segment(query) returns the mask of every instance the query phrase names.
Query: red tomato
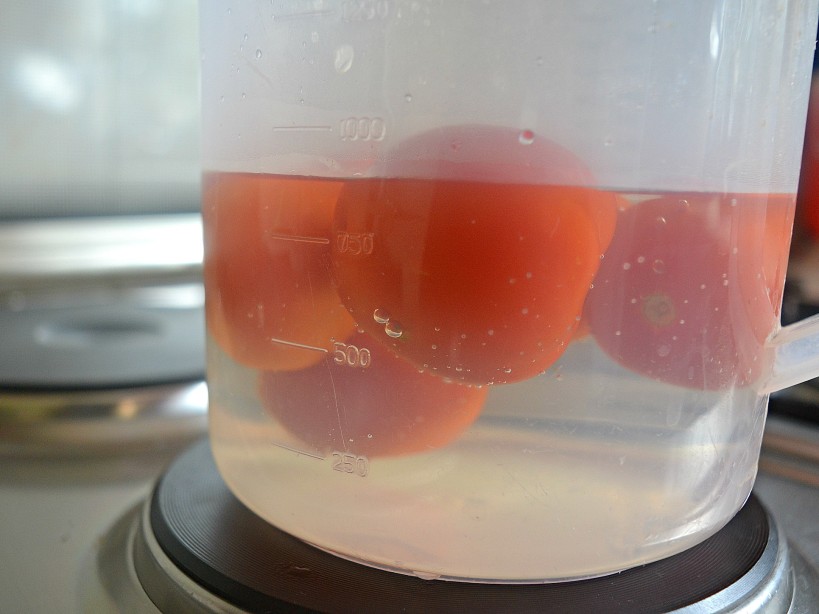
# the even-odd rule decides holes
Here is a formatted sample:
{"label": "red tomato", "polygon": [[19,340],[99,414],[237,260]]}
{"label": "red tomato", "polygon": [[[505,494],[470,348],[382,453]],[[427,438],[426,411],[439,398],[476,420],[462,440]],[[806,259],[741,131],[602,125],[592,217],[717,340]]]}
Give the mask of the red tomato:
{"label": "red tomato", "polygon": [[340,451],[372,456],[415,453],[442,447],[457,438],[477,417],[485,399],[486,389],[447,381],[419,371],[364,334],[356,334],[345,343],[340,345],[319,364],[300,371],[262,373],[259,380],[260,396],[266,408],[286,430],[321,453]]}
{"label": "red tomato", "polygon": [[819,79],[815,76],[812,83],[807,116],[806,130],[799,187],[799,220],[807,229],[814,240],[819,240]]}
{"label": "red tomato", "polygon": [[656,380],[688,387],[713,390],[748,384],[760,375],[768,358],[763,342],[776,326],[790,233],[782,233],[792,214],[792,196],[680,194],[641,202],[621,212],[614,237],[587,298],[585,314],[593,335],[603,350],[623,365]]}
{"label": "red tomato", "polygon": [[249,174],[212,174],[205,175],[203,189],[203,212],[205,239],[205,267],[206,311],[209,330],[220,346],[238,362],[256,368],[272,370],[298,369],[317,363],[324,354],[321,350],[330,350],[334,339],[342,339],[354,331],[354,322],[342,305],[330,279],[330,228],[334,209],[341,186],[339,182],[320,179],[288,178]]}
{"label": "red tomato", "polygon": [[569,152],[534,135],[493,127],[463,126],[433,131],[411,139],[390,155],[379,172],[387,178],[349,181],[341,192],[334,221],[335,237],[367,237],[368,250],[350,250],[340,242],[332,256],[341,299],[363,329],[423,370],[473,384],[498,384],[524,380],[545,371],[563,352],[576,328],[586,293],[613,232],[616,211],[615,196],[581,185],[589,180],[587,172]]}

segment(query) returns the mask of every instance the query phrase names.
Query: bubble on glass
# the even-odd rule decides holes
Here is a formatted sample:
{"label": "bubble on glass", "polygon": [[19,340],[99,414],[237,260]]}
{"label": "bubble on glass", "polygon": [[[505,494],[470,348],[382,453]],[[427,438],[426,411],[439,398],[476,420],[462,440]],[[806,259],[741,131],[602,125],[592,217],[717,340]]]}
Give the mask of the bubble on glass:
{"label": "bubble on glass", "polygon": [[389,337],[394,338],[400,338],[403,333],[403,329],[400,323],[390,320],[385,325],[385,332]]}
{"label": "bubble on glass", "polygon": [[343,74],[349,71],[352,67],[355,54],[354,49],[351,45],[345,44],[336,48],[334,55],[334,67],[337,73]]}
{"label": "bubble on glass", "polygon": [[256,49],[255,56],[257,59],[261,59],[263,54],[261,49]]}
{"label": "bubble on glass", "polygon": [[652,269],[655,273],[660,274],[665,273],[666,269],[666,265],[664,261],[660,259],[655,259],[652,264]]}
{"label": "bubble on glass", "polygon": [[520,131],[518,136],[518,140],[520,144],[525,145],[530,145],[534,142],[535,136],[534,131],[527,129]]}
{"label": "bubble on glass", "polygon": [[374,321],[380,324],[385,324],[389,322],[390,318],[389,314],[384,310],[379,308],[376,308],[373,313],[373,317]]}

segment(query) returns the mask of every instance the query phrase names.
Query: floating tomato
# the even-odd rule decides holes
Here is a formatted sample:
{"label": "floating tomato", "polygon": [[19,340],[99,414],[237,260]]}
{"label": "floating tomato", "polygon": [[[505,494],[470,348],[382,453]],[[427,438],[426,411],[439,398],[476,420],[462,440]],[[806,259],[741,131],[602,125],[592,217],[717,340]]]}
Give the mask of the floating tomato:
{"label": "floating tomato", "polygon": [[334,209],[341,186],[336,180],[289,178],[250,174],[212,174],[205,175],[203,189],[203,214],[205,238],[205,265],[204,272],[208,329],[221,347],[238,362],[256,368],[274,370],[298,369],[317,363],[336,339],[345,338],[354,328],[353,320],[342,306],[330,279],[330,228]]}
{"label": "floating tomato", "polygon": [[799,221],[809,232],[813,240],[819,240],[819,79],[815,76],[812,83],[807,114],[806,130],[802,160],[802,171],[800,177],[798,206],[799,210]]}
{"label": "floating tomato", "polygon": [[355,334],[344,343],[337,343],[333,351],[318,365],[299,371],[262,373],[259,381],[260,397],[265,407],[288,432],[321,453],[339,451],[371,456],[407,454],[431,450],[451,443],[475,420],[484,402],[486,389],[447,381],[419,371],[365,334]]}
{"label": "floating tomato", "polygon": [[[361,327],[417,367],[445,377],[476,384],[498,384],[524,380],[545,371],[563,352],[577,325],[588,288],[612,234],[617,211],[614,196],[585,186],[590,180],[583,166],[565,149],[529,133],[482,126],[463,126],[431,131],[400,145],[379,169],[384,178],[348,181],[340,194],[333,229],[339,240],[332,256],[341,299]],[[350,251],[343,242],[344,237],[367,237],[369,249]]]}
{"label": "floating tomato", "polygon": [[680,194],[648,200],[621,211],[614,237],[587,298],[585,314],[593,335],[603,350],[624,366],[660,381],[700,389],[718,389],[748,384],[760,375],[767,361],[764,342],[776,325],[788,247],[793,198],[787,196]]}

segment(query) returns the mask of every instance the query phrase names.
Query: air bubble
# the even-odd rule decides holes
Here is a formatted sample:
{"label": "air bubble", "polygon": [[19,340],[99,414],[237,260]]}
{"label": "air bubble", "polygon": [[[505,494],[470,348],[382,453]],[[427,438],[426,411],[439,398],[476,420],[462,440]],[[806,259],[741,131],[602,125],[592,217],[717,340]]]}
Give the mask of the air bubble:
{"label": "air bubble", "polygon": [[512,373],[512,369],[510,368],[504,368],[503,371],[506,374],[510,374]]}
{"label": "air bubble", "polygon": [[664,261],[660,259],[656,259],[652,264],[652,269],[655,273],[660,274],[664,273],[666,270],[666,266]]}
{"label": "air bubble", "polygon": [[487,334],[489,336],[493,336],[494,334],[494,330],[492,329],[488,329]]}
{"label": "air bubble", "polygon": [[374,321],[380,324],[385,324],[389,322],[390,318],[389,314],[385,310],[376,308],[373,313],[373,317]]}
{"label": "air bubble", "polygon": [[409,103],[412,102],[413,97],[412,94],[408,93],[404,95],[404,98],[405,102]]}
{"label": "air bubble", "polygon": [[519,143],[523,145],[531,145],[534,141],[535,135],[533,131],[528,129],[520,132],[518,138]]}
{"label": "air bubble", "polygon": [[622,266],[623,270],[628,270],[631,268],[631,264],[627,262],[624,262]]}
{"label": "air bubble", "polygon": [[341,45],[335,50],[334,59],[334,67],[337,73],[342,74],[347,72],[352,68],[354,57],[354,48],[350,45]]}
{"label": "air bubble", "polygon": [[521,314],[526,315],[529,313],[529,312],[528,308],[522,308],[521,310]]}
{"label": "air bubble", "polygon": [[255,55],[257,59],[261,59],[263,54],[261,49],[256,49]]}
{"label": "air bubble", "polygon": [[385,325],[385,332],[389,337],[393,338],[397,338],[401,337],[403,333],[403,329],[401,325],[397,322],[393,321],[388,321]]}
{"label": "air bubble", "polygon": [[663,357],[667,357],[671,352],[671,347],[668,345],[662,345],[657,348],[657,352],[658,356]]}
{"label": "air bubble", "polygon": [[432,350],[436,350],[438,349],[438,345],[434,344],[432,344],[431,347]]}

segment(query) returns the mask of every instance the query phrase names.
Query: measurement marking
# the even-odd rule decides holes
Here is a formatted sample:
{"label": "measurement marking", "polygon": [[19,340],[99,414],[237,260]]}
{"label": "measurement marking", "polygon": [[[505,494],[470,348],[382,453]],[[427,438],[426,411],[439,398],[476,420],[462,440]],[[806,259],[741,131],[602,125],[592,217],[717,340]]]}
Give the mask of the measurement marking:
{"label": "measurement marking", "polygon": [[295,342],[270,337],[269,339],[271,342],[288,346],[293,347],[310,350],[317,351],[328,354],[329,350],[321,347],[312,346]]}
{"label": "measurement marking", "polygon": [[330,243],[329,238],[319,237],[301,236],[277,234],[270,234],[269,237],[273,239],[288,241],[300,242],[326,245]]}
{"label": "measurement marking", "polygon": [[295,126],[273,126],[272,130],[276,132],[297,132],[301,131],[308,132],[332,132],[333,127],[329,125],[299,125]]}
{"label": "measurement marking", "polygon": [[332,15],[335,11],[332,9],[327,9],[323,10],[319,9],[319,10],[301,12],[276,15],[273,16],[275,21],[282,20],[296,19],[308,17],[322,17]]}
{"label": "measurement marking", "polygon": [[278,442],[271,442],[276,446],[281,448],[301,455],[320,460],[325,460],[325,457],[320,455],[308,452],[292,447],[286,445]]}

